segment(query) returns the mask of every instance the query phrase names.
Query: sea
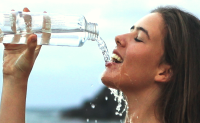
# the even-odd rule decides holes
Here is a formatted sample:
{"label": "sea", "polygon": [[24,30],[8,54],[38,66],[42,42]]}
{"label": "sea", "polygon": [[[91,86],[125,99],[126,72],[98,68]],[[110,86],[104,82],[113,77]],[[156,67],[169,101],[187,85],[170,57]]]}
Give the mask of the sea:
{"label": "sea", "polygon": [[81,119],[75,118],[77,119],[66,118],[62,118],[61,115],[61,110],[59,109],[44,109],[40,108],[42,109],[27,109],[26,112],[26,123],[123,123],[123,121],[119,120],[121,121],[113,121],[109,120],[105,121],[104,119],[104,121],[96,119]]}

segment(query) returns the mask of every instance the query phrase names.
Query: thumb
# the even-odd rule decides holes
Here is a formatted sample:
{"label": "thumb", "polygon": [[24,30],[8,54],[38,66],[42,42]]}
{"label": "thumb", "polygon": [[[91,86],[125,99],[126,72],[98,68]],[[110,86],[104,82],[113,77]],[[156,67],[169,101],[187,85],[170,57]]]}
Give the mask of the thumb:
{"label": "thumb", "polygon": [[25,53],[25,57],[29,60],[33,60],[34,59],[34,55],[37,44],[37,35],[33,34],[32,34],[28,37],[27,44],[27,51]]}

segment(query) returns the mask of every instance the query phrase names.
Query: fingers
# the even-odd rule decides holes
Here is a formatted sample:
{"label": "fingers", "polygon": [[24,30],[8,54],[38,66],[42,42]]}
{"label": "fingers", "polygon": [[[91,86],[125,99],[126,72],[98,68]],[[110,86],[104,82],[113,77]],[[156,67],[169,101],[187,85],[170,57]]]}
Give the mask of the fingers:
{"label": "fingers", "polygon": [[28,37],[27,45],[28,51],[29,49],[32,53],[33,50],[33,53],[37,45],[37,35],[36,34],[32,34]]}
{"label": "fingers", "polygon": [[12,17],[11,15],[12,19],[12,23],[13,21],[11,28],[14,33],[16,33],[16,13],[14,11],[16,10],[12,9],[11,12]]}
{"label": "fingers", "polygon": [[32,34],[28,37],[27,44],[27,51],[25,53],[25,57],[30,60],[35,60],[37,57],[39,53],[42,46],[43,45],[37,45],[37,35],[33,34]]}
{"label": "fingers", "polygon": [[0,30],[0,43],[4,42],[3,41],[3,33],[1,29]]}
{"label": "fingers", "polygon": [[23,12],[30,12],[30,11],[26,6],[23,10]]}
{"label": "fingers", "polygon": [[[49,32],[51,29],[51,19],[49,15],[44,14],[43,19],[43,25],[42,29],[46,31],[44,32]],[[43,13],[47,13],[45,10]]]}
{"label": "fingers", "polygon": [[[23,16],[26,27],[26,31],[27,35],[26,33],[26,39],[28,39],[29,35],[32,34],[32,18],[30,14],[24,14],[24,16]],[[30,11],[26,6],[23,10],[23,12],[30,12]],[[26,41],[27,43],[27,40]]]}
{"label": "fingers", "polygon": [[35,54],[34,59],[36,59],[39,53],[42,46],[43,45],[37,45],[36,49],[35,50]]}
{"label": "fingers", "polygon": [[[45,45],[49,44],[49,43],[51,36],[51,17],[50,19],[49,15],[45,14],[43,16],[43,24],[42,31],[43,29],[41,44],[45,44]],[[45,10],[44,13],[47,13]]]}
{"label": "fingers", "polygon": [[35,59],[34,58],[35,52],[35,50],[37,46],[37,35],[33,34],[32,34],[28,37],[27,44],[27,49],[24,55],[25,55],[26,59],[31,60]]}
{"label": "fingers", "polygon": [[[29,30],[29,28],[27,28],[26,32],[27,31],[28,34],[26,35],[27,39],[27,52],[25,54],[27,58],[32,58],[36,59],[36,58],[38,55],[40,51],[41,47],[41,45],[37,45],[37,35],[33,34],[29,35],[31,32],[31,30]],[[33,26],[31,25],[31,21],[29,20],[33,20],[30,18],[32,17],[28,15],[24,17],[25,22],[27,26],[28,27],[29,27]],[[26,6],[23,10],[23,12],[30,12],[30,11]]]}

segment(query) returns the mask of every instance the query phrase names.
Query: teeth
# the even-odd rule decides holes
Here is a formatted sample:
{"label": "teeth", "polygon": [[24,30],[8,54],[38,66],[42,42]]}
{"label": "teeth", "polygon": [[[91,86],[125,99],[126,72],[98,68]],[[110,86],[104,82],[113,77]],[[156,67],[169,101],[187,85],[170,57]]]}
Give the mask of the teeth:
{"label": "teeth", "polygon": [[112,58],[113,62],[114,60],[114,59],[118,61],[118,62],[122,62],[122,60],[117,54],[113,54],[111,58]]}
{"label": "teeth", "polygon": [[117,60],[120,61],[121,61],[120,57],[119,56]]}

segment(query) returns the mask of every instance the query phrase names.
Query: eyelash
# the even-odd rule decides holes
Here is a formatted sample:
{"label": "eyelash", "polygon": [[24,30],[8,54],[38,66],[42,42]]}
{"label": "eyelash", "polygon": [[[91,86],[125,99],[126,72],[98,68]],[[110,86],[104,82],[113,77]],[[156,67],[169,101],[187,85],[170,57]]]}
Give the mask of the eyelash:
{"label": "eyelash", "polygon": [[135,41],[139,42],[143,42],[137,38],[139,37],[137,37],[133,39],[135,39]]}

